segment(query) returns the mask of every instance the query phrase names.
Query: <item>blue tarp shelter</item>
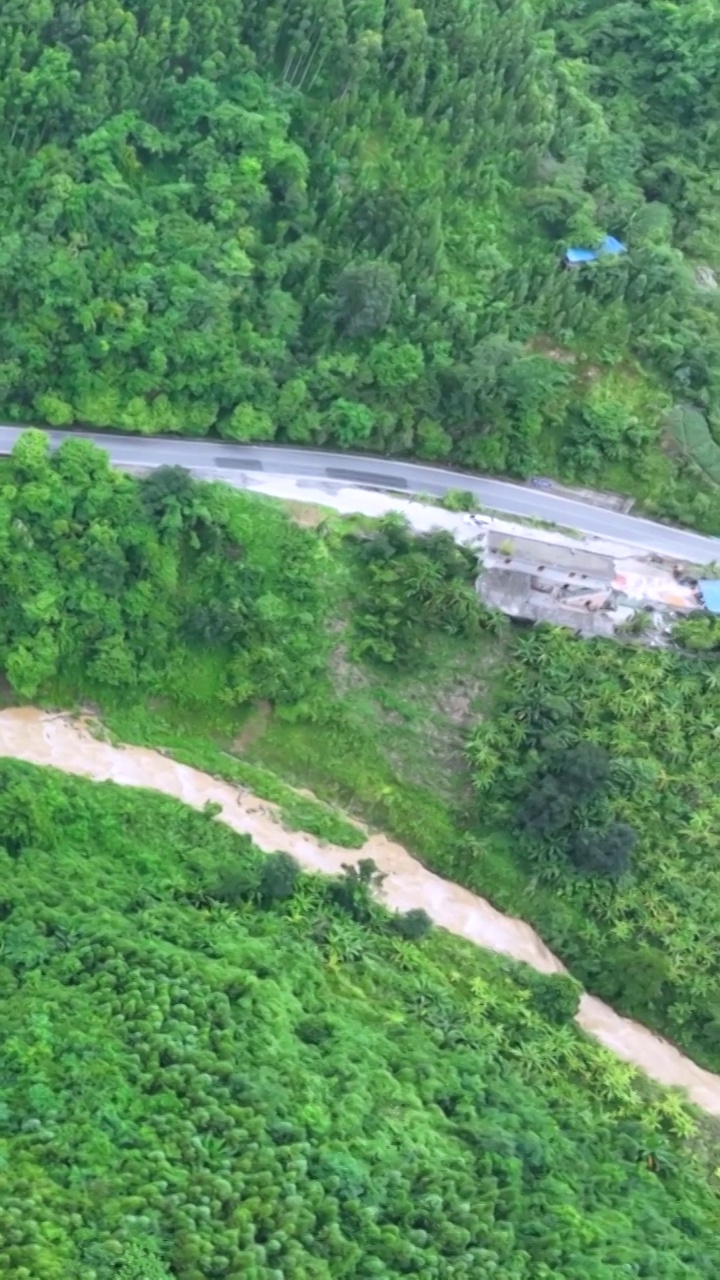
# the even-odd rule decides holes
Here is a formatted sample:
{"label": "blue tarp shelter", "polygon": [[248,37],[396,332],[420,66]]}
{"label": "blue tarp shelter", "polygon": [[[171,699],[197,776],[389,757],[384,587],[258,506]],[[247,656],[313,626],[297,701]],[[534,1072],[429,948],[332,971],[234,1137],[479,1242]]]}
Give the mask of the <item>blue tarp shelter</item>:
{"label": "blue tarp shelter", "polygon": [[580,248],[569,248],[565,254],[565,258],[568,263],[575,264],[588,262],[596,260],[598,251]]}
{"label": "blue tarp shelter", "polygon": [[720,615],[720,580],[700,580],[698,585],[705,608],[710,612]]}
{"label": "blue tarp shelter", "polygon": [[594,261],[601,256],[610,255],[615,256],[627,252],[627,247],[613,236],[606,236],[597,250],[571,247],[565,252],[565,261],[572,265]]}

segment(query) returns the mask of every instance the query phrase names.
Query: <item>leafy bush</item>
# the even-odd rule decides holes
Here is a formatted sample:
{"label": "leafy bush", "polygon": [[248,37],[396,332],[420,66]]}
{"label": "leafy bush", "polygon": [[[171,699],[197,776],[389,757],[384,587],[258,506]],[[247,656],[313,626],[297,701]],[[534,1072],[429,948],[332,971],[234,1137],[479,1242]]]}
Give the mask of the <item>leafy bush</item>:
{"label": "leafy bush", "polygon": [[518,815],[519,824],[530,833],[542,837],[551,836],[564,829],[571,823],[574,810],[573,797],[562,790],[556,779],[546,775],[530,792],[524,801]]}
{"label": "leafy bush", "polygon": [[599,874],[616,879],[629,870],[631,853],[637,839],[636,834],[624,823],[612,822],[600,830],[581,824],[591,802],[597,801],[604,791],[611,776],[611,759],[606,749],[592,741],[580,741],[574,747],[554,752],[547,757],[549,772],[541,776],[524,800],[518,815],[519,824],[531,837],[557,842],[560,838],[564,840],[570,859],[577,869],[587,874]]}
{"label": "leafy bush", "polygon": [[300,873],[300,869],[296,860],[286,853],[281,852],[266,856],[259,876],[258,893],[260,904],[267,907],[275,903],[284,901],[292,897],[295,890]]}
{"label": "leafy bush", "polygon": [[117,1280],[172,1280],[170,1274],[157,1257],[155,1253],[137,1244],[129,1244],[123,1251],[122,1263],[117,1273]]}
{"label": "leafy bush", "polygon": [[578,869],[587,874],[598,874],[617,878],[627,873],[630,869],[632,852],[637,842],[637,835],[627,824],[615,822],[602,830],[583,828],[575,832],[571,839],[569,849],[571,860]]}
{"label": "leafy bush", "polygon": [[212,898],[232,906],[254,899],[259,893],[261,878],[264,867],[262,860],[258,859],[254,862],[246,861],[241,864],[223,868],[219,877],[210,887],[210,894]]}
{"label": "leafy bush", "polygon": [[334,904],[347,913],[354,919],[362,923],[367,923],[376,915],[375,892],[380,886],[384,877],[378,870],[372,859],[361,859],[356,866],[343,864],[343,875],[332,880],[329,895]]}
{"label": "leafy bush", "polygon": [[708,652],[720,649],[720,618],[704,614],[683,619],[674,624],[672,631],[672,640],[681,647],[692,651],[703,652]]}
{"label": "leafy bush", "polygon": [[611,768],[610,756],[606,748],[592,741],[580,741],[572,747],[557,753],[551,764],[551,773],[561,791],[573,798],[576,803],[586,802],[603,790],[609,780]]}
{"label": "leafy bush", "polygon": [[473,512],[478,510],[478,503],[473,493],[469,491],[463,490],[450,489],[443,495],[441,504],[445,509],[455,512]]}
{"label": "leafy bush", "polygon": [[378,522],[376,532],[354,540],[354,557],[359,591],[355,596],[352,623],[355,653],[359,657],[390,665],[406,665],[417,659],[423,648],[429,629],[467,637],[477,632],[485,615],[475,587],[478,570],[477,557],[469,550],[456,544],[451,535],[441,531],[419,536],[413,534],[404,518],[391,515]]}

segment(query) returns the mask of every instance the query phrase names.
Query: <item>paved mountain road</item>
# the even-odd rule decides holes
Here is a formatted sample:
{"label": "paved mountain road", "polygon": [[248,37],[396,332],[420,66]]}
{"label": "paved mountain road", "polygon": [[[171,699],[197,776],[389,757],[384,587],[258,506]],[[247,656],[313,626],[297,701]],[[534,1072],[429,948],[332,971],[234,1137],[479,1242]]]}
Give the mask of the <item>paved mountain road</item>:
{"label": "paved mountain road", "polygon": [[[540,519],[578,530],[584,534],[617,540],[625,545],[701,565],[720,560],[720,539],[703,536],[691,531],[654,522],[568,498],[549,491],[401,460],[278,446],[242,445],[222,441],[150,437],[47,430],[54,446],[73,433],[91,440],[107,451],[113,464],[151,468],[176,464],[187,468],[249,472],[288,477],[301,481],[392,489],[411,497],[414,493],[441,497],[449,488],[471,491],[481,506],[512,516]],[[0,425],[0,454],[8,453],[25,428]]]}

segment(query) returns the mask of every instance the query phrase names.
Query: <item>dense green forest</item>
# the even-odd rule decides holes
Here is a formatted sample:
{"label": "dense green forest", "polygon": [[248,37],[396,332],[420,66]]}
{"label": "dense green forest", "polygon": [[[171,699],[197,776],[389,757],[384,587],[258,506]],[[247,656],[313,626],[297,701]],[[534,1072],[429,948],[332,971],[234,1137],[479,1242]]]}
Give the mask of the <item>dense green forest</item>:
{"label": "dense green forest", "polygon": [[718,1157],[675,1097],[656,1094],[638,1077],[581,1036],[569,1021],[578,998],[568,978],[544,978],[436,933],[411,941],[404,917],[389,917],[368,897],[368,874],[325,879],[303,876],[284,854],[266,857],[211,818],[162,797],[72,779],[5,760],[0,768],[2,893],[0,980],[4,1009],[0,1065],[0,1266],[4,1280],[333,1280],[345,1277],[529,1280],[607,1280],[631,1275],[656,1280],[715,1280],[719,1265],[720,1203],[706,1179]]}
{"label": "dense green forest", "polygon": [[158,470],[139,483],[110,469],[106,455],[85,440],[69,439],[51,456],[46,435],[34,431],[23,434],[5,468],[0,493],[0,661],[14,690],[27,698],[61,678],[71,687],[114,689],[120,698],[161,693],[187,702],[243,704],[255,696],[293,703],[311,691],[324,666],[327,648],[324,631],[331,581],[322,544],[290,521],[277,505],[259,502],[221,485],[198,485],[179,467]]}
{"label": "dense green forest", "polygon": [[[556,629],[538,628],[516,640],[494,716],[475,728],[470,749],[483,829],[508,833],[515,857],[537,884],[549,891],[533,904],[531,894],[523,909],[587,987],[617,1007],[663,1030],[716,1070],[720,1067],[720,1005],[717,1000],[720,803],[718,792],[718,718],[720,671],[717,662],[602,642],[579,642]],[[482,888],[481,863],[465,869],[475,887]]]}
{"label": "dense green forest", "polygon": [[[295,524],[281,506],[220,484],[200,484],[181,468],[159,468],[138,482],[111,469],[106,454],[85,439],[69,438],[52,454],[44,432],[24,432],[4,466],[0,486],[0,662],[14,691],[27,698],[62,681],[68,688],[114,692],[120,700],[156,695],[203,707],[214,702],[237,708],[259,698],[290,706],[311,701],[323,686],[330,646],[328,623],[348,577],[322,538]],[[355,571],[353,622],[357,652],[388,663],[410,661],[432,629],[472,635],[489,619],[474,590],[478,559],[443,532],[414,537],[402,522],[389,517],[374,529],[349,532],[349,560]]]}
{"label": "dense green forest", "polygon": [[[213,4],[171,0],[6,0],[0,26],[0,204],[0,411],[15,420],[298,442],[406,453],[519,476],[544,470],[637,493],[654,509],[718,531],[720,322],[713,270],[720,267],[718,206],[720,18],[716,0],[661,4],[469,3],[465,0],[216,0]],[[559,264],[568,244],[595,246],[608,231],[628,245],[627,255],[566,272]]]}

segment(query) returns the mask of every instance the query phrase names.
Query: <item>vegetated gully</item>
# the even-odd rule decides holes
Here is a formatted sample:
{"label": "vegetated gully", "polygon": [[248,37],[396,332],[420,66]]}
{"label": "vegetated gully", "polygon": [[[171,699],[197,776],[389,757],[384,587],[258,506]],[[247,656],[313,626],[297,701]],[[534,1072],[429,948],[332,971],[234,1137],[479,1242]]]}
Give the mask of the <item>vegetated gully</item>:
{"label": "vegetated gully", "polygon": [[[286,851],[305,868],[325,874],[336,874],[344,864],[371,857],[386,877],[381,895],[388,908],[401,911],[422,907],[439,926],[476,944],[510,956],[544,973],[565,973],[564,967],[527,923],[499,913],[486,900],[428,871],[402,847],[379,835],[370,835],[360,851],[337,847],[282,827],[275,807],[203,772],[181,764],[152,749],[114,745],[98,740],[70,716],[47,713],[33,708],[11,708],[0,712],[0,755],[98,781],[112,780],[115,784],[155,790],[200,810],[209,802],[220,806],[219,819],[237,832],[249,835],[264,852]],[[692,1102],[709,1114],[720,1115],[720,1077],[702,1069],[648,1029],[618,1014],[599,1000],[584,993],[576,1019],[581,1028],[615,1054],[663,1085],[684,1088]]]}

